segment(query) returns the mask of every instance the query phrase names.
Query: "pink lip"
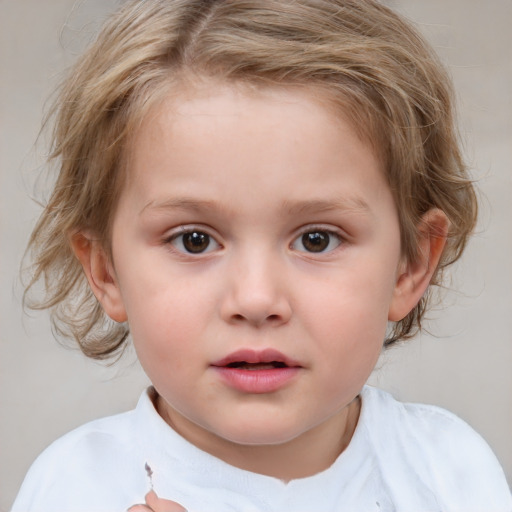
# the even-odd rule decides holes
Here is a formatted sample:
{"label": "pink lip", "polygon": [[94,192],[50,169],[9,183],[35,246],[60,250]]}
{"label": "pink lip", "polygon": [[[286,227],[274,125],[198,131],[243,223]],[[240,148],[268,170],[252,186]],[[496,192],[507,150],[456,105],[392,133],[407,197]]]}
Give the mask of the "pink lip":
{"label": "pink lip", "polygon": [[[282,388],[294,378],[302,367],[299,363],[289,358],[277,350],[271,349],[265,349],[261,351],[247,349],[243,349],[232,353],[225,357],[213,363],[212,366],[218,373],[224,382],[229,386],[241,392],[259,394],[275,392]],[[239,368],[235,366],[228,366],[233,364],[244,363],[252,364],[279,363],[283,365],[273,368],[251,369]]]}
{"label": "pink lip", "polygon": [[277,350],[270,348],[262,350],[244,349],[238,350],[213,363],[212,366],[219,367],[223,367],[232,363],[241,362],[243,361],[250,364],[265,363],[278,362],[286,364],[289,367],[301,367],[300,363],[289,358]]}

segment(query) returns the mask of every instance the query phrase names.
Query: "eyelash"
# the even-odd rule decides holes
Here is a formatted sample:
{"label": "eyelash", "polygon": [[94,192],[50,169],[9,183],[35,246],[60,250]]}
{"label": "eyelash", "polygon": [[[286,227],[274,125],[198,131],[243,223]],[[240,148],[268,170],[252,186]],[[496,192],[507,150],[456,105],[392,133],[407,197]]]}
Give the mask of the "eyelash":
{"label": "eyelash", "polygon": [[[319,226],[310,226],[305,229],[294,239],[290,245],[290,248],[309,254],[324,254],[329,253],[337,249],[345,240],[339,233],[331,229]],[[327,235],[327,246],[323,249],[318,251],[300,250],[295,247],[297,243],[302,243],[304,246],[304,237],[311,234],[316,235],[320,234]],[[320,239],[312,243],[324,242],[325,240]],[[334,241],[335,245],[334,247],[330,247]]]}
{"label": "eyelash", "polygon": [[[200,256],[211,252],[223,246],[204,229],[192,227],[180,227],[178,232],[171,235],[164,239],[164,244],[173,246],[176,251],[182,254]],[[338,233],[332,230],[321,227],[312,226],[305,229],[294,238],[290,245],[290,249],[309,254],[324,254],[329,253],[335,250],[344,242],[344,238]],[[187,243],[183,238],[187,235],[197,235],[194,240],[188,240],[196,244],[197,252],[187,249],[184,244]],[[308,241],[304,238],[307,235],[321,235],[320,237],[310,238],[309,242],[317,246],[321,250],[308,250],[304,244]],[[305,249],[299,249],[296,245],[300,243]],[[201,245],[201,241],[206,244],[204,250]],[[334,242],[335,246],[331,247]],[[325,247],[323,245],[327,243]]]}
{"label": "eyelash", "polygon": [[[188,255],[200,255],[207,254],[222,246],[217,242],[213,236],[203,229],[192,227],[180,227],[179,232],[169,235],[164,241],[164,245],[172,245],[177,252]],[[207,238],[207,245],[205,249],[196,252],[187,250],[184,245],[183,237],[187,235],[195,235],[193,234],[202,236],[203,238]],[[202,239],[196,238],[196,242],[201,242]],[[212,241],[215,246],[211,249]],[[180,240],[182,241],[180,243],[176,242]],[[181,244],[181,248],[177,246]]]}

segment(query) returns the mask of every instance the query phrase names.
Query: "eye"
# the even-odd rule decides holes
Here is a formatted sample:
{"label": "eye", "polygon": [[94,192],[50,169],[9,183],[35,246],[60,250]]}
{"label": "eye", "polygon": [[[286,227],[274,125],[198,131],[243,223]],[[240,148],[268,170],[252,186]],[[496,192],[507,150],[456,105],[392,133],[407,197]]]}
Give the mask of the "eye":
{"label": "eye", "polygon": [[190,230],[173,235],[168,242],[181,252],[192,254],[201,254],[210,252],[220,247],[220,245],[208,234],[199,230]]}
{"label": "eye", "polygon": [[323,253],[332,251],[342,243],[341,237],[337,234],[331,231],[318,229],[314,229],[303,233],[292,243],[291,247],[296,250],[303,252],[316,253]]}

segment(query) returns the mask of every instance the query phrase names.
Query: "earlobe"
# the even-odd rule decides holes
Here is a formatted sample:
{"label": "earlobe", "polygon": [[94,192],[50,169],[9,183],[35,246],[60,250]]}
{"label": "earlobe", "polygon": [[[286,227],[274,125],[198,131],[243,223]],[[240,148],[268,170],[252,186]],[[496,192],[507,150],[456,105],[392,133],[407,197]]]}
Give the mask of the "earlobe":
{"label": "earlobe", "polygon": [[391,321],[400,321],[416,306],[427,289],[441,258],[448,234],[449,222],[444,212],[438,209],[432,209],[423,215],[418,228],[418,256],[415,261],[404,262],[398,273],[394,292],[387,317]]}
{"label": "earlobe", "polygon": [[109,317],[116,322],[125,322],[127,317],[119,287],[111,261],[101,242],[89,232],[80,232],[70,236],[70,241],[73,252],[81,264],[92,291]]}

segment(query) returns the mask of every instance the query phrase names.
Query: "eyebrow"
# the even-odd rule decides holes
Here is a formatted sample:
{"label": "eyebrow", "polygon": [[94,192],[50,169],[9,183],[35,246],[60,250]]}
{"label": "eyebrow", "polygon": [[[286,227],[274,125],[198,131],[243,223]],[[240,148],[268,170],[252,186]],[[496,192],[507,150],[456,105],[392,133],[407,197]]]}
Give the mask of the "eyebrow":
{"label": "eyebrow", "polygon": [[222,204],[217,201],[209,200],[199,200],[194,198],[184,197],[180,197],[178,198],[173,198],[160,201],[150,201],[143,207],[139,213],[141,216],[146,210],[155,211],[162,211],[175,209],[179,209],[192,211],[217,210],[225,210]]}
{"label": "eyebrow", "polygon": [[[367,202],[361,198],[356,197],[352,198],[315,199],[311,200],[293,201],[285,200],[281,208],[290,215],[298,215],[312,213],[321,213],[333,211],[344,211],[354,213],[366,214],[370,213],[370,208]],[[229,213],[223,204],[217,201],[199,199],[187,197],[180,197],[157,201],[151,200],[143,207],[139,213],[141,215],[148,210],[151,211],[163,211],[177,209],[200,212],[205,211],[225,211]]]}
{"label": "eyebrow", "polygon": [[294,202],[286,201],[284,203],[284,209],[291,214],[298,215],[308,213],[320,213],[334,211],[345,211],[355,213],[368,214],[371,210],[368,204],[364,199],[357,197],[343,197],[345,198],[321,199],[317,199]]}

